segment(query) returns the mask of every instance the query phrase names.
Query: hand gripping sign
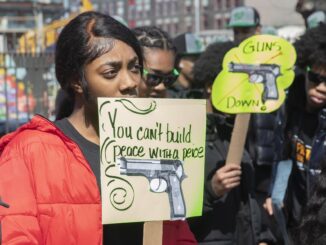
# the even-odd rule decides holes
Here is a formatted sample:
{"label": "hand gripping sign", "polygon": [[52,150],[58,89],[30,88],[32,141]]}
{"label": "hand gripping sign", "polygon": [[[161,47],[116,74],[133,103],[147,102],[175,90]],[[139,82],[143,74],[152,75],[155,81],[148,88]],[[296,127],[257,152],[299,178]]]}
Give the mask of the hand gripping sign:
{"label": "hand gripping sign", "polygon": [[285,98],[285,90],[292,84],[294,77],[293,67],[296,59],[296,53],[294,48],[290,43],[283,39],[275,36],[267,35],[257,35],[243,41],[239,46],[230,50],[225,56],[223,62],[223,69],[216,78],[212,90],[212,98],[214,107],[223,112],[230,113],[254,113],[260,112],[267,113],[275,110],[281,106]]}
{"label": "hand gripping sign", "polygon": [[219,73],[214,82],[212,89],[212,102],[214,107],[218,110],[227,113],[237,114],[233,131],[226,163],[236,163],[240,164],[241,159],[250,117],[249,113],[266,113],[271,112],[279,108],[285,99],[285,90],[292,84],[294,77],[293,67],[296,59],[296,53],[294,48],[290,43],[283,39],[272,35],[255,35],[245,40],[237,47],[230,50],[225,56],[223,60],[223,70]]}
{"label": "hand gripping sign", "polygon": [[[212,90],[212,100],[214,107],[223,112],[230,113],[239,113],[236,117],[226,161],[226,164],[231,163],[236,163],[240,165],[250,118],[250,113],[260,112],[265,113],[271,112],[279,108],[285,99],[285,90],[292,84],[294,77],[293,67],[296,59],[296,53],[294,47],[286,41],[278,37],[267,35],[257,35],[245,40],[236,48],[231,49],[225,56],[223,62],[223,70],[217,77],[214,82]],[[285,244],[289,244],[288,238],[284,224],[284,217],[276,214],[275,218],[280,226]],[[273,211],[277,214],[282,214],[281,210],[277,208]]]}
{"label": "hand gripping sign", "polygon": [[267,35],[256,35],[245,40],[237,47],[230,50],[225,56],[223,60],[223,70],[219,73],[214,82],[212,89],[212,102],[214,107],[218,110],[227,113],[232,113],[237,114],[233,131],[226,163],[236,163],[240,164],[249,123],[250,113],[266,113],[271,112],[279,108],[285,99],[285,90],[292,84],[294,77],[293,67],[296,59],[296,53],[294,48],[290,43],[283,39],[275,36]]}

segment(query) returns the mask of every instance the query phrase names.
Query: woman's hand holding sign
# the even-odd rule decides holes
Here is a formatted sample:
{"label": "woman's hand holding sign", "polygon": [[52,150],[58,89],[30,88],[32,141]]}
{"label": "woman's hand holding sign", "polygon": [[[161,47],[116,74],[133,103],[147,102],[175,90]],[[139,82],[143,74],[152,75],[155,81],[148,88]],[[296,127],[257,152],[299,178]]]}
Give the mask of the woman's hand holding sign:
{"label": "woman's hand holding sign", "polygon": [[225,165],[216,171],[212,178],[211,182],[212,188],[214,192],[218,197],[222,196],[227,192],[236,187],[240,185],[241,177],[241,166],[238,164],[231,163]]}

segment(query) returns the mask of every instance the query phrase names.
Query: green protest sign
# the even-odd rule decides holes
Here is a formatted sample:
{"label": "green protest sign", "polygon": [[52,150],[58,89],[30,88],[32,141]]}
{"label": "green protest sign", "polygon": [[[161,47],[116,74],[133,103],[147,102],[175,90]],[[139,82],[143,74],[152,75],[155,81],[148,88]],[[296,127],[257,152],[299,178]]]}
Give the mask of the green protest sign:
{"label": "green protest sign", "polygon": [[101,171],[102,220],[103,224],[182,219],[193,216],[200,216],[202,212],[205,154],[206,106],[206,100],[120,98],[98,98],[99,116]]}
{"label": "green protest sign", "polygon": [[215,79],[212,89],[212,99],[214,107],[223,112],[230,113],[254,113],[263,112],[267,113],[278,109],[284,101],[285,97],[285,90],[290,86],[294,79],[294,73],[293,69],[296,59],[296,53],[294,47],[287,41],[279,37],[268,35],[257,35],[243,41],[239,46],[230,50],[225,56],[223,62],[223,69]]}

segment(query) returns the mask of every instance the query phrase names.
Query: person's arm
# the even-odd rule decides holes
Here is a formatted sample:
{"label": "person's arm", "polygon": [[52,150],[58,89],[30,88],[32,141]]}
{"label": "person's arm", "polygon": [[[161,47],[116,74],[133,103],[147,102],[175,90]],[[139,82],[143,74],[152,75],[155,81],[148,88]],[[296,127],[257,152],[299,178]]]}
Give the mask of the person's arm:
{"label": "person's arm", "polygon": [[35,187],[31,175],[31,169],[28,168],[26,164],[27,159],[22,156],[18,150],[7,147],[0,157],[0,195],[3,202],[9,205],[9,209],[0,205],[0,216],[2,241],[1,245],[36,244],[42,244],[42,234],[38,220],[38,214],[35,196]]}
{"label": "person's arm", "polygon": [[271,197],[274,186],[274,184],[276,176],[277,169],[278,163],[275,163],[274,165],[273,163],[272,174],[271,180],[269,188],[268,196],[265,201],[263,205],[264,209],[266,210],[269,215],[273,215],[272,199]]}
{"label": "person's arm", "polygon": [[213,209],[216,203],[225,200],[228,194],[228,191],[240,184],[241,170],[241,166],[234,164],[225,164],[226,155],[229,147],[228,143],[220,140],[217,140],[212,143],[207,145],[206,151],[205,168],[205,180],[204,203],[204,212],[208,212]]}

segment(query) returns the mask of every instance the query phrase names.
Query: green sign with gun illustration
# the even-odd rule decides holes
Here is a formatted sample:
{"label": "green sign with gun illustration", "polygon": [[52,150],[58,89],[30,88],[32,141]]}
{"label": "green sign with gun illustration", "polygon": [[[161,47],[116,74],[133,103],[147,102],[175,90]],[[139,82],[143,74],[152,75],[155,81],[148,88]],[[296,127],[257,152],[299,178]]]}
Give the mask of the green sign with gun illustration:
{"label": "green sign with gun illustration", "polygon": [[202,214],[204,163],[205,153],[206,105],[204,100],[152,99],[128,98],[98,98],[99,117],[101,165],[102,214],[102,224],[183,219],[187,217],[198,216]]}
{"label": "green sign with gun illustration", "polygon": [[285,98],[285,90],[290,86],[294,79],[294,72],[293,68],[296,58],[296,53],[294,47],[287,41],[279,37],[270,35],[257,35],[243,41],[239,46],[230,50],[225,56],[223,62],[223,69],[215,79],[212,90],[212,99],[214,107],[223,112],[232,113],[254,113],[262,112],[267,113],[275,110],[281,106]]}

